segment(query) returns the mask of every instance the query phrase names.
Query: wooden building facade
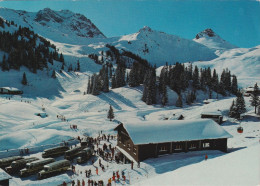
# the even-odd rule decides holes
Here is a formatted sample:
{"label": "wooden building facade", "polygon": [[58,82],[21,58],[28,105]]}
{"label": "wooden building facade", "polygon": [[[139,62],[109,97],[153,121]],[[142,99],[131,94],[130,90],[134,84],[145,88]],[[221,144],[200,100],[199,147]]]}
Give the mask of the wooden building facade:
{"label": "wooden building facade", "polygon": [[[149,127],[149,124],[143,124],[148,126],[142,127],[138,127],[132,131],[132,127],[124,124],[120,124],[114,129],[118,131],[118,139],[117,146],[124,151],[123,154],[127,152],[126,156],[130,155],[136,162],[144,160],[150,158],[155,158],[161,155],[168,154],[183,152],[202,150],[219,150],[227,153],[227,138],[233,137],[223,129],[222,130],[221,135],[214,135],[206,137],[197,135],[192,135],[192,131],[188,131],[183,136],[173,136],[178,132],[178,128],[180,128],[180,133],[183,133],[183,127],[185,128],[185,121],[171,120],[173,121],[166,121],[166,126],[161,126],[164,122],[159,121],[158,125],[163,129],[159,131],[155,130],[154,133],[148,134],[144,132],[151,132],[150,130],[146,130],[146,128],[155,128],[153,126]],[[211,124],[215,125],[212,130],[222,126],[220,126],[211,120],[199,120],[203,123],[209,122]],[[170,131],[174,131],[171,137],[170,136],[167,141],[164,136],[162,138],[158,135],[164,135],[164,129],[165,131],[166,139]],[[205,128],[209,128],[206,124],[204,128],[200,127],[201,131],[194,131],[197,133],[204,132]],[[149,138],[149,136],[154,136],[150,140],[150,142],[146,140],[141,140]],[[190,132],[191,138],[184,139]],[[144,137],[140,140],[137,137],[143,134]],[[137,136],[132,133],[137,131]],[[197,121],[193,124],[195,125],[199,122]],[[192,123],[188,122],[189,126]],[[172,129],[170,129],[171,125],[172,122]],[[190,126],[186,129],[189,130]],[[138,132],[138,128],[141,130]],[[182,123],[184,126],[181,126]],[[135,124],[132,126],[136,126]],[[209,132],[212,133],[212,131]]]}
{"label": "wooden building facade", "polygon": [[211,119],[220,124],[224,123],[223,122],[223,117],[222,113],[218,110],[219,111],[212,111],[202,112],[201,114],[201,118]]}
{"label": "wooden building facade", "polygon": [[10,87],[0,87],[0,94],[9,94],[14,95],[23,94],[23,91],[20,90],[16,88]]}

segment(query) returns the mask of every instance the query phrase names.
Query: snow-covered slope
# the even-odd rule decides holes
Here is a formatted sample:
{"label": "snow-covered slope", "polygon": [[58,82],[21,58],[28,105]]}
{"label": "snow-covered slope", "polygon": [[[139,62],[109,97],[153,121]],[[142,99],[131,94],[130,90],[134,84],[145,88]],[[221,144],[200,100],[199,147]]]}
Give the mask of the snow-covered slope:
{"label": "snow-covered slope", "polygon": [[228,68],[231,72],[231,73],[236,75],[238,79],[238,82],[240,86],[245,87],[252,85],[257,82],[259,83],[260,81],[260,45],[252,48],[238,48],[227,50],[224,52],[217,58],[213,60],[209,61],[199,62],[195,62],[194,65],[196,65],[200,67],[208,67],[215,68],[221,74],[222,70]]}
{"label": "snow-covered slope", "polygon": [[48,8],[43,9],[38,12],[29,12],[18,10],[9,9],[0,7],[0,16],[5,19],[9,21],[14,21],[15,23],[24,27],[29,27],[30,29],[46,38],[60,42],[71,43],[76,43],[82,39],[89,38],[105,38],[104,34],[88,19],[83,15],[72,12],[68,10],[54,11]]}
{"label": "snow-covered slope", "polygon": [[211,29],[205,29],[205,30],[197,34],[195,38],[192,40],[194,41],[203,45],[204,45],[209,48],[213,50],[220,50],[220,52],[224,50],[230,49],[237,48],[237,47],[231,44],[223,39],[218,35]]}
{"label": "snow-covered slope", "polygon": [[[198,185],[234,185],[238,186],[251,185],[258,185],[260,180],[259,177],[259,154],[260,146],[257,145],[252,147],[241,150],[218,158],[212,159],[195,164],[185,167],[183,167],[175,171],[169,172],[152,178],[136,184],[134,185]],[[189,174],[188,179],[186,178]],[[215,177],[213,175],[214,173]]]}
{"label": "snow-covered slope", "polygon": [[[176,62],[182,62],[202,60],[211,60],[217,57],[213,51],[205,46],[196,42],[176,36],[153,30],[146,26],[137,32],[132,34],[126,35],[119,37],[111,38],[111,41],[104,41],[114,46],[119,49],[123,49],[131,52],[138,55],[143,58],[149,61],[149,62],[158,66],[165,65],[166,62],[172,64]],[[91,47],[96,48],[100,48],[104,46],[104,42],[99,42],[91,45]]]}

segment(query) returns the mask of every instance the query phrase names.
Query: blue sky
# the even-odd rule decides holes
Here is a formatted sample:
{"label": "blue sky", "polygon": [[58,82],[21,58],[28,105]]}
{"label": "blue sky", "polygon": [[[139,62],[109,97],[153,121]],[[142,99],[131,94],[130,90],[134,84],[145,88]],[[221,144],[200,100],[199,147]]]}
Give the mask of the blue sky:
{"label": "blue sky", "polygon": [[66,9],[83,14],[88,18],[108,37],[117,36],[136,32],[144,26],[148,26],[153,29],[180,36],[184,38],[193,39],[197,33],[207,28],[211,28],[224,39],[235,45],[242,47],[253,47],[260,44],[260,2],[248,0],[235,0],[231,1],[215,0],[95,0],[63,1],[59,0],[53,1],[43,1],[35,0],[33,1],[4,1],[0,2],[0,6],[15,9],[25,10],[34,12],[47,7],[56,10]]}

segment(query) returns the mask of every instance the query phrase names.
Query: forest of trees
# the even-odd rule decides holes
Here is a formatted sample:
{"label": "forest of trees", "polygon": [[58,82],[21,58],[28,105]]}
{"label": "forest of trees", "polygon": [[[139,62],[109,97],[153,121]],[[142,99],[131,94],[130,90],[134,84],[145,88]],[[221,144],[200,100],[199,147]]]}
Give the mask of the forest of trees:
{"label": "forest of trees", "polygon": [[[19,26],[17,30],[12,33],[3,31],[4,32],[0,32],[0,49],[8,54],[3,56],[3,59],[0,59],[1,63],[1,67],[3,71],[7,71],[10,69],[14,69],[19,70],[22,65],[26,67],[33,72],[36,73],[38,69],[41,70],[47,67],[47,62],[53,64],[53,60],[59,61],[64,64],[64,59],[63,55],[58,53],[55,46],[45,39],[39,36],[32,31],[28,28]],[[7,24],[8,22],[4,21],[0,18],[0,26],[2,27],[7,26],[13,23]]]}
{"label": "forest of trees", "polygon": [[[208,93],[210,98],[212,98],[212,93],[215,92],[219,95],[225,96],[233,94],[233,95],[237,95],[238,91],[238,85],[236,76],[231,74],[231,73],[228,69],[224,69],[220,76],[217,73],[215,69],[207,68],[199,68],[191,63],[186,66],[183,64],[177,63],[174,65],[170,66],[166,64],[162,69],[159,78],[156,77],[156,66],[152,67],[147,61],[132,53],[124,50],[120,51],[116,47],[109,45],[105,46],[110,49],[107,52],[101,51],[102,58],[95,54],[91,55],[94,61],[99,64],[103,64],[103,67],[98,74],[94,74],[89,80],[88,84],[89,84],[87,92],[89,94],[98,95],[101,91],[105,92],[109,92],[109,84],[112,89],[122,87],[126,85],[132,87],[136,87],[143,84],[143,92],[142,99],[147,105],[158,104],[167,105],[168,101],[167,87],[179,94],[176,102],[176,106],[181,107],[183,106],[183,99],[185,99],[187,104],[191,104],[196,101],[196,91],[201,90]],[[117,67],[114,73],[112,62],[108,63],[104,58],[116,61]],[[130,72],[126,73],[126,68],[130,68]],[[132,63],[129,63],[129,59],[131,59]]]}

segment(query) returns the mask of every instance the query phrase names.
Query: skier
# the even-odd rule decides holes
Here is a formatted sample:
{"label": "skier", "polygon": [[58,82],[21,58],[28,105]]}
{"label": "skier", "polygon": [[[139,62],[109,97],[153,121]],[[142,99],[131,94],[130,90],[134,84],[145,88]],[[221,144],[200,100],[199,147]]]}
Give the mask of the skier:
{"label": "skier", "polygon": [[208,155],[206,153],[205,158],[206,161],[208,159]]}

